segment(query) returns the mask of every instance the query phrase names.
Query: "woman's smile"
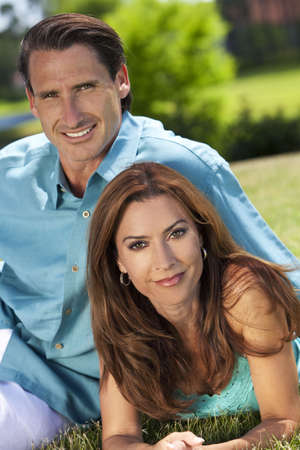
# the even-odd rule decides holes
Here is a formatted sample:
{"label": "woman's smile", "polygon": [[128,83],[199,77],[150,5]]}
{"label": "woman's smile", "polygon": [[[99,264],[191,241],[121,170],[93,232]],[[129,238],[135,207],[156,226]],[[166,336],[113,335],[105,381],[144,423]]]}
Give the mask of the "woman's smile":
{"label": "woman's smile", "polygon": [[171,287],[177,285],[181,280],[184,275],[184,272],[182,272],[176,274],[171,277],[165,278],[155,281],[158,285],[166,287]]}

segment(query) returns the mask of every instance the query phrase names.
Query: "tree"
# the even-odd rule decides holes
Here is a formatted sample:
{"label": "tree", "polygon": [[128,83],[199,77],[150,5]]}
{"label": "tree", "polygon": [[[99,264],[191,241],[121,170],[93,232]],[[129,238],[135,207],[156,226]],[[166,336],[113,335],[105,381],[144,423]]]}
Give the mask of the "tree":
{"label": "tree", "polygon": [[51,3],[51,9],[52,13],[57,13],[72,12],[81,13],[98,17],[102,17],[109,12],[110,12],[120,4],[120,0],[56,0]]}
{"label": "tree", "polygon": [[114,12],[106,16],[106,20],[121,36],[125,44],[134,100],[133,105],[133,111],[137,114],[155,116],[162,119],[179,132],[184,133],[194,138],[199,137],[199,133],[203,134],[199,120],[203,119],[203,123],[218,113],[216,105],[211,101],[202,99],[202,91],[204,87],[232,78],[234,71],[234,65],[232,57],[225,51],[223,41],[228,29],[222,20],[214,3],[190,2],[172,0],[168,1],[150,0],[126,0]]}

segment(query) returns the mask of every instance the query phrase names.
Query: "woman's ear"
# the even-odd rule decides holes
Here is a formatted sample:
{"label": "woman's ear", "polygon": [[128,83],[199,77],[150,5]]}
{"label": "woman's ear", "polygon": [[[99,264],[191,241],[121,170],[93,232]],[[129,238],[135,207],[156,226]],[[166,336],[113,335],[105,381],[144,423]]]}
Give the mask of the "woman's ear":
{"label": "woman's ear", "polygon": [[118,257],[117,257],[116,261],[119,268],[120,272],[127,273],[127,271],[125,267],[122,263]]}

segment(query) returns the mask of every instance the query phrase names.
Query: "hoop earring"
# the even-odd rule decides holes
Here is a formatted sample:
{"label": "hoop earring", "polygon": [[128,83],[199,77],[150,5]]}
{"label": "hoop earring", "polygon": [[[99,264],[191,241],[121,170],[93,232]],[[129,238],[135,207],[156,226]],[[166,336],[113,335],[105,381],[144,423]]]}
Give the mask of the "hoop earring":
{"label": "hoop earring", "polygon": [[201,250],[203,261],[205,261],[207,257],[207,252],[205,248],[203,247],[202,246]]}
{"label": "hoop earring", "polygon": [[120,272],[120,282],[123,286],[127,287],[129,286],[131,281],[128,275],[128,273],[126,273]]}

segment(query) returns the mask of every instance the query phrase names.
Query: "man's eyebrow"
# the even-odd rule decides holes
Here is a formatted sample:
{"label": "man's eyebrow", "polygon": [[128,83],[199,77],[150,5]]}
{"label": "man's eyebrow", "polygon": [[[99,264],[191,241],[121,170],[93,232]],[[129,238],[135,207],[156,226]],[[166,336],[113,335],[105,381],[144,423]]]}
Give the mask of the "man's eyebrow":
{"label": "man's eyebrow", "polygon": [[[176,221],[171,225],[164,230],[163,233],[164,234],[166,234],[177,225],[180,223],[187,223],[187,221],[185,219],[181,218]],[[131,236],[127,236],[121,241],[124,242],[129,239],[132,239],[139,240],[148,238],[148,236],[144,235],[137,236],[133,236],[129,235]]]}
{"label": "man's eyebrow", "polygon": [[44,98],[46,97],[50,94],[51,95],[57,95],[58,93],[58,91],[53,89],[51,90],[40,91],[35,93],[34,94],[34,95],[40,98]]}
{"label": "man's eyebrow", "polygon": [[[86,85],[91,85],[95,86],[99,84],[99,80],[86,80],[88,81],[83,81],[79,83],[72,86],[72,90],[75,90],[80,88]],[[54,89],[49,89],[51,90],[46,90],[37,92],[33,95],[40,97],[40,98],[44,98],[48,96],[49,94],[52,95],[56,95],[60,92],[58,90]]]}
{"label": "man's eyebrow", "polygon": [[72,89],[77,89],[82,87],[86,85],[91,85],[95,86],[95,85],[99,84],[99,80],[85,80],[87,81],[83,81],[73,86]]}

